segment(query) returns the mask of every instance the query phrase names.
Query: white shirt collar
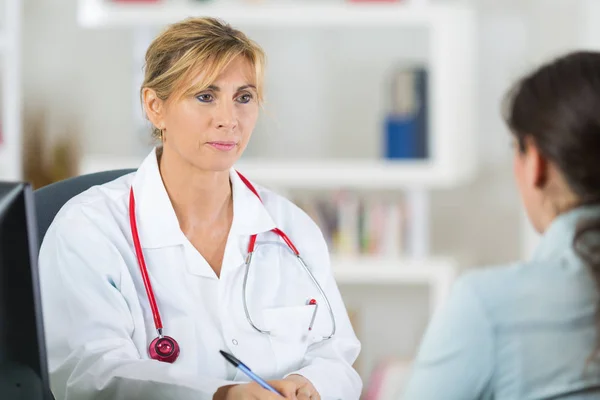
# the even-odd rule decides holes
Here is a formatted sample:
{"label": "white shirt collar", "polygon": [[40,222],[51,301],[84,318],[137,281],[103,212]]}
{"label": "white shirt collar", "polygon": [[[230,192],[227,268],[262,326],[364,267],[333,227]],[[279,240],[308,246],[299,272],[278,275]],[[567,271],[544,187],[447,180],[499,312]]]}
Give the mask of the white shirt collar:
{"label": "white shirt collar", "polygon": [[[136,206],[136,219],[142,248],[159,248],[183,244],[187,240],[180,228],[178,220],[160,174],[155,148],[141,164],[136,173],[132,185],[134,191]],[[276,226],[263,203],[245,184],[232,167],[230,171],[230,181],[232,185],[233,201],[233,220],[231,232],[240,235],[251,235],[269,231]]]}

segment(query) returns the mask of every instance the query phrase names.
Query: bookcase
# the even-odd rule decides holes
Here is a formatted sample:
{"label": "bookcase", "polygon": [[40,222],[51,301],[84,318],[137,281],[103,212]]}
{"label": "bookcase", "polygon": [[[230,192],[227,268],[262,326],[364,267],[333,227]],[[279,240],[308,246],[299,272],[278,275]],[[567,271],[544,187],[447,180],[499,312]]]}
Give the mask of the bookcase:
{"label": "bookcase", "polygon": [[[392,2],[301,1],[244,1],[224,0],[202,1],[168,0],[149,2],[135,1],[79,0],[77,19],[82,27],[90,29],[128,29],[133,36],[132,57],[132,99],[139,130],[122,134],[137,135],[139,140],[128,156],[118,157],[108,154],[85,154],[81,163],[81,174],[110,169],[136,167],[151,148],[150,129],[141,112],[139,97],[144,53],[149,43],[162,26],[190,16],[215,16],[241,29],[265,48],[268,58],[266,89],[267,103],[248,149],[236,167],[253,181],[295,199],[312,195],[333,199],[344,193],[360,198],[393,198],[402,203],[402,245],[400,251],[383,254],[359,251],[332,253],[332,268],[344,296],[366,296],[383,291],[400,293],[415,287],[428,287],[427,304],[419,306],[426,315],[418,317],[425,320],[445,299],[458,272],[457,262],[451,256],[431,254],[429,247],[429,198],[431,189],[454,187],[470,180],[477,169],[474,124],[476,109],[474,96],[476,41],[475,12],[464,4],[421,0]],[[406,64],[424,66],[428,74],[428,157],[424,159],[385,159],[381,154],[383,123],[385,116],[388,77],[394,67]],[[368,378],[381,356],[374,348],[383,346],[370,332],[379,329],[370,323],[368,328],[356,326],[364,347],[359,370],[368,387]],[[359,326],[374,319],[365,316],[374,310],[350,309]],[[398,341],[402,339],[404,321],[398,324]]]}

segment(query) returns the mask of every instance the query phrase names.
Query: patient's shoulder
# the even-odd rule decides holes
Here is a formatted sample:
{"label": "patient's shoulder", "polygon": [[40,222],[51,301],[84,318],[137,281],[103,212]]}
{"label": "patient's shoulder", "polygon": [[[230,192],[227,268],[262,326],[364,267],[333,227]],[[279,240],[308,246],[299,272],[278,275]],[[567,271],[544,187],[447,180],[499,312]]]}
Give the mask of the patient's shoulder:
{"label": "patient's shoulder", "polygon": [[522,300],[523,288],[527,286],[531,279],[531,271],[527,271],[528,266],[527,263],[517,262],[515,263],[476,268],[471,269],[463,273],[457,280],[455,287],[456,290],[470,292],[472,296],[481,306],[486,315],[493,324],[501,324],[506,321],[506,315],[514,311],[514,306],[519,304]]}
{"label": "patient's shoulder", "polygon": [[[595,295],[593,285],[589,284],[588,272],[578,266],[564,265],[564,260],[535,260],[469,270],[460,277],[457,284],[472,292],[481,304],[487,315],[494,324],[500,327],[512,326],[525,324],[538,320],[547,320],[550,314],[557,320],[561,320],[563,315],[567,318],[572,311],[582,307],[589,300],[585,294],[590,291],[590,296]],[[561,296],[555,295],[561,292]]]}

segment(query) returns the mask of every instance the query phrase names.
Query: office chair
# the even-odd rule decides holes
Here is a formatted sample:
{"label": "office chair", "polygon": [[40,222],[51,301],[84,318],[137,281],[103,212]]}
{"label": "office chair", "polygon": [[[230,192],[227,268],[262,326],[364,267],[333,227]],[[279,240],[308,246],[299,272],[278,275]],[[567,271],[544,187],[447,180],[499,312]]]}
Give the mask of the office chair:
{"label": "office chair", "polygon": [[122,169],[116,170],[106,171],[78,176],[54,183],[34,191],[34,199],[37,217],[38,233],[38,246],[40,246],[48,228],[63,205],[70,199],[95,185],[100,185],[111,181],[124,175],[135,171],[135,169]]}
{"label": "office chair", "polygon": [[[67,201],[93,186],[104,184],[124,175],[135,171],[135,169],[120,169],[78,176],[54,183],[34,191],[34,199],[38,233],[38,249],[41,244],[47,230],[58,212]],[[54,399],[54,397],[49,398]]]}

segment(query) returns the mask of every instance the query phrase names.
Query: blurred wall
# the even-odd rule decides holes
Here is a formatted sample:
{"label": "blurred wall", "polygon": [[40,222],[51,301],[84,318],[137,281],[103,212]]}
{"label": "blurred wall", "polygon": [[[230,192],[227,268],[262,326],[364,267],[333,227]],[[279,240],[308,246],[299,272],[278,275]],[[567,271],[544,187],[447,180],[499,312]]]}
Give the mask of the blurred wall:
{"label": "blurred wall", "polygon": [[443,253],[457,252],[466,266],[481,266],[498,264],[529,256],[538,240],[537,236],[531,228],[520,205],[517,191],[512,179],[512,154],[509,146],[510,135],[501,118],[501,103],[508,88],[522,75],[541,63],[568,51],[585,46],[590,47],[597,42],[591,38],[598,21],[589,13],[593,8],[600,18],[600,2],[592,0],[471,0],[480,11],[479,42],[478,104],[479,176],[475,181],[463,187],[436,193],[433,200],[434,248]]}
{"label": "blurred wall", "polygon": [[84,150],[103,153],[128,154],[132,145],[133,136],[128,137],[121,134],[133,129],[132,119],[131,48],[130,34],[126,31],[100,30],[96,31],[80,29],[76,21],[77,0],[25,0],[23,14],[23,57],[24,113],[43,109],[48,119],[50,134],[61,134],[67,121],[72,121],[79,129]]}
{"label": "blurred wall", "polygon": [[[565,12],[565,7],[573,8],[574,0],[546,0],[506,1],[483,0],[474,2],[480,10],[479,42],[478,89],[478,140],[480,172],[476,181],[454,190],[437,191],[432,194],[433,252],[458,255],[468,265],[483,265],[511,260],[520,256],[522,216],[511,175],[511,158],[508,134],[500,117],[500,101],[509,84],[532,64],[558,49],[570,47],[574,40],[572,25],[576,23],[573,12]],[[76,0],[29,0],[25,2],[23,32],[24,99],[26,111],[43,107],[47,115],[49,132],[60,132],[66,120],[73,121],[81,131],[83,151],[99,154],[128,155],[137,148],[140,139],[134,132],[132,91],[133,87],[132,34],[126,30],[85,30],[78,27],[76,21]],[[319,39],[290,34],[289,38],[303,56],[297,58],[297,71],[305,71],[308,78],[319,79],[314,67],[320,54],[309,47]],[[272,105],[266,117],[272,124],[292,110],[293,105]],[[299,147],[311,140],[310,136],[291,133]],[[315,112],[323,107],[326,101],[315,101]],[[268,56],[275,61],[284,54],[272,53]],[[378,102],[382,97],[374,87],[373,96]],[[406,40],[398,38],[393,40],[406,48]],[[326,97],[327,93],[309,93],[315,97]],[[303,86],[305,82],[297,82],[290,90]],[[331,112],[343,112],[338,104]],[[354,125],[361,122],[350,119],[347,124]],[[315,132],[323,128],[315,121]],[[267,145],[268,140],[261,140],[259,145]],[[255,35],[260,42],[260,33]]]}
{"label": "blurred wall", "polygon": [[[510,138],[501,118],[500,106],[503,95],[511,83],[534,63],[578,43],[579,0],[482,0],[473,2],[479,9],[479,61],[477,79],[479,172],[475,181],[455,189],[432,192],[432,252],[457,256],[465,267],[503,263],[519,258],[530,245],[525,245],[524,229],[526,225],[512,178]],[[136,151],[140,138],[134,133],[132,89],[133,67],[131,55],[133,42],[131,33],[124,31],[79,29],[76,23],[76,0],[26,0],[25,8],[23,55],[24,59],[24,91],[26,110],[43,106],[49,118],[49,132],[60,132],[65,120],[74,120],[81,131],[84,151],[99,154],[127,155]],[[389,352],[410,356],[418,342],[427,322],[424,290],[406,289],[400,292],[394,288],[382,290],[374,295],[365,288],[348,288],[344,293],[350,306],[369,306],[376,311],[363,318],[363,324],[374,345],[369,350],[380,357]],[[319,39],[291,34],[290,40],[296,40],[296,47],[302,56],[297,58],[296,70],[305,72],[308,79],[296,81],[281,90],[301,90],[304,85],[316,86],[311,76],[318,80],[315,62],[319,62],[319,53],[309,46]],[[291,104],[275,105],[268,111],[275,121],[293,108]],[[314,113],[324,112],[319,106],[327,107],[327,93],[315,91]],[[314,137],[294,133],[291,127],[297,146],[308,146]],[[313,121],[316,132],[328,127]],[[390,46],[407,41],[402,38],[394,38]],[[327,112],[343,113],[338,104]],[[269,54],[275,63],[283,54]],[[270,143],[263,138],[259,143],[266,146]],[[362,123],[349,119],[348,124]],[[376,321],[387,324],[383,329]],[[388,318],[393,312],[398,318]],[[379,95],[374,88],[373,96]]]}

